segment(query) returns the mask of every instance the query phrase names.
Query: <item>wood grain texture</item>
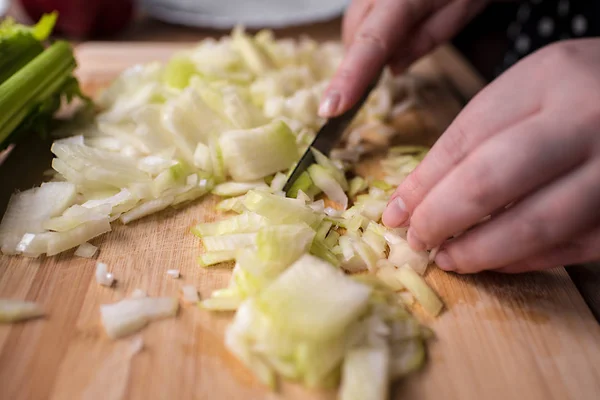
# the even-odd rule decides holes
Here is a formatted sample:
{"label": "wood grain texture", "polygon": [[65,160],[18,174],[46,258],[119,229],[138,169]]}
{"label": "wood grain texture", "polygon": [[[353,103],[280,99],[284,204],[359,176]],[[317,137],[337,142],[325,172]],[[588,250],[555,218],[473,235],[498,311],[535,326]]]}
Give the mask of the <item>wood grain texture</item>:
{"label": "wood grain texture", "polygon": [[[309,391],[292,384],[284,384],[280,393],[269,393],[223,346],[223,332],[231,314],[211,314],[186,305],[176,318],[153,323],[133,337],[113,342],[107,338],[99,323],[99,305],[120,300],[137,288],[144,288],[150,296],[176,296],[182,284],[195,284],[203,297],[226,284],[230,271],[222,268],[200,269],[194,260],[199,253],[198,241],[188,230],[197,222],[219,218],[212,210],[216,199],[210,197],[178,210],[168,210],[124,226],[115,224],[114,231],[91,242],[101,248],[97,259],[107,263],[118,279],[116,288],[98,286],[93,278],[95,261],[73,257],[71,251],[57,257],[35,260],[0,256],[0,296],[37,301],[49,312],[46,318],[25,323],[0,326],[0,399],[303,399],[334,398],[334,393]],[[563,268],[548,272],[509,276],[489,273],[472,276],[459,276],[431,269],[426,278],[447,303],[448,311],[434,321],[424,319],[435,331],[437,336],[430,346],[430,361],[425,369],[398,383],[393,393],[394,399],[557,399],[597,399],[600,392],[600,329]],[[82,46],[78,51],[79,73],[89,92],[100,87],[126,66],[168,56],[178,45],[92,45]],[[403,140],[412,140],[418,136],[429,143],[459,110],[459,102],[447,93],[433,90],[418,111],[405,115],[394,122]],[[429,79],[439,79],[440,67],[432,57],[418,65],[416,71]],[[132,351],[132,340],[143,337],[144,347],[138,354]],[[0,181],[20,184],[20,170],[11,169],[12,178]],[[181,269],[182,279],[172,279],[165,274],[171,268]],[[27,164],[22,160],[12,160],[18,148],[6,160],[11,165]]]}

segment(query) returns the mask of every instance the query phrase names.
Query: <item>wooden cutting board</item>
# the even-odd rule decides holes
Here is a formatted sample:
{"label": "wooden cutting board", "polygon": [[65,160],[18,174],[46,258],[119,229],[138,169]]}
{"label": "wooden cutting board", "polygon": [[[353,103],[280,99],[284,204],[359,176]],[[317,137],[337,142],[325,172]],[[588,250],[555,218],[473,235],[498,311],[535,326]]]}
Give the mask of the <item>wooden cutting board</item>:
{"label": "wooden cutting board", "polygon": [[[231,314],[212,314],[190,306],[182,308],[177,318],[153,323],[137,335],[118,341],[108,340],[99,322],[99,305],[120,300],[137,288],[145,289],[150,296],[177,296],[180,285],[195,284],[203,297],[226,284],[230,270],[217,268],[208,270],[197,267],[198,241],[188,230],[196,223],[218,218],[211,209],[216,199],[209,198],[179,210],[169,210],[124,226],[115,226],[113,232],[92,241],[101,248],[97,259],[106,262],[119,280],[114,288],[100,287],[94,280],[94,260],[74,258],[71,251],[54,258],[28,259],[0,256],[0,297],[38,301],[49,312],[46,318],[20,324],[0,326],[0,399],[303,399],[334,398],[333,393],[309,391],[292,384],[284,384],[279,394],[269,392],[223,347],[223,332]],[[526,399],[531,400],[600,399],[600,329],[564,269],[514,276],[486,273],[475,276],[456,276],[431,268],[426,278],[441,296],[449,308],[438,320],[425,320],[438,336],[430,345],[430,358],[426,368],[396,384],[392,395],[396,399]],[[471,96],[478,88],[478,81],[451,51],[443,48],[438,54],[422,61],[414,70],[438,84],[420,110],[406,114],[396,122],[404,138],[438,135],[462,106],[446,83],[451,81],[463,96]],[[91,44],[78,47],[79,75],[89,92],[103,86],[124,68],[136,63],[165,58],[182,44]],[[1,211],[14,188],[25,189],[40,181],[50,159],[48,144],[33,140],[16,148],[0,168]],[[132,352],[132,340],[141,337],[145,346],[139,353]],[[182,279],[167,277],[166,269],[181,269]]]}

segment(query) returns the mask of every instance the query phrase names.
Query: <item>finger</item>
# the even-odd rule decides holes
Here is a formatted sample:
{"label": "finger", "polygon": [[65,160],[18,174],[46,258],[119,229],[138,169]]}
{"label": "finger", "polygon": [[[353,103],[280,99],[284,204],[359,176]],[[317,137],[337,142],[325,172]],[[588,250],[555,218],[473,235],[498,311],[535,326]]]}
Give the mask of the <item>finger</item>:
{"label": "finger", "polygon": [[324,95],[319,110],[319,115],[323,117],[332,117],[338,115],[347,110],[356,103],[369,84],[373,81],[389,58],[392,49],[396,48],[399,43],[406,38],[407,34],[429,11],[432,5],[432,1],[406,0],[377,0],[368,15],[358,29],[347,52]]}
{"label": "finger", "polygon": [[435,260],[439,267],[445,270],[452,270],[462,273],[470,273],[507,266],[545,251],[597,226],[600,221],[600,215],[596,210],[600,200],[600,185],[597,184],[600,162],[590,162],[573,171],[534,193],[499,216],[469,231],[447,243],[437,256]]}
{"label": "finger", "polygon": [[487,216],[492,214],[512,202],[519,199],[573,169],[582,162],[588,151],[587,140],[573,140],[572,135],[566,134],[559,121],[548,120],[548,116],[539,117],[526,119],[521,124],[490,138],[478,147],[430,190],[413,212],[410,222],[410,227],[412,240],[418,239],[417,247],[434,248],[448,238],[459,232],[465,231]]}
{"label": "finger", "polygon": [[486,7],[488,1],[452,1],[422,23],[421,27],[418,29],[414,39],[407,45],[406,49],[396,50],[396,55],[390,62],[390,66],[393,72],[397,74],[404,72],[414,61],[428,53],[440,44],[455,36],[473,17]]}
{"label": "finger", "polygon": [[600,260],[600,227],[598,227],[575,240],[569,241],[549,250],[537,255],[501,268],[495,269],[496,272],[509,273],[517,273],[535,271],[563,266],[583,263]]}
{"label": "finger", "polygon": [[[414,170],[399,186],[392,196],[383,216],[383,223],[390,227],[395,227],[408,223],[408,218],[429,191],[473,150],[482,143],[499,132],[533,117],[541,110],[543,82],[530,76],[528,68],[520,70],[510,70],[486,87],[469,102],[432,147],[427,155]],[[529,93],[525,97],[520,93]],[[402,198],[397,202],[395,198]]]}
{"label": "finger", "polygon": [[372,8],[374,0],[354,0],[347,9],[342,22],[342,39],[345,47],[349,47],[353,40],[356,31]]}

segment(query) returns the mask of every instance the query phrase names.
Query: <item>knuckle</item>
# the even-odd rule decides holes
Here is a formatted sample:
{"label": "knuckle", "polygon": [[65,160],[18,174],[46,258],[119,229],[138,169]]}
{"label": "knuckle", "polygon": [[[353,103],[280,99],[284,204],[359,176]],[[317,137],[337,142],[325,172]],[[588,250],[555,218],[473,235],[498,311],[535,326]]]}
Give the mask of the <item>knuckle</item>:
{"label": "knuckle", "polygon": [[355,40],[356,43],[361,44],[367,46],[371,49],[383,54],[388,54],[390,50],[389,45],[385,39],[383,38],[381,34],[373,30],[369,29],[364,29],[359,31],[356,35]]}
{"label": "knuckle", "polygon": [[548,223],[549,219],[541,216],[533,215],[521,218],[515,225],[514,240],[522,243],[526,243],[529,248],[535,249],[543,247],[545,245],[553,242],[554,237]]}
{"label": "knuckle", "polygon": [[465,187],[463,188],[465,195],[466,201],[471,204],[479,210],[483,210],[487,211],[494,206],[498,196],[494,183],[493,172],[491,166],[486,163],[482,163],[474,167],[465,169],[465,177],[460,180]]}
{"label": "knuckle", "polygon": [[[359,79],[359,75],[355,69],[351,66],[343,66],[338,70],[334,79],[335,80],[335,84],[337,88],[342,88],[352,86],[356,84]],[[334,84],[332,81],[332,86]]]}
{"label": "knuckle", "polygon": [[444,136],[444,140],[439,142],[440,143],[441,157],[450,160],[452,165],[456,164],[459,161],[465,156],[469,141],[467,132],[464,128],[460,118],[457,118],[453,124],[452,130],[445,133]]}
{"label": "knuckle", "polygon": [[422,186],[420,183],[418,176],[418,168],[412,173],[406,177],[398,187],[394,195],[396,197],[401,197],[406,204],[409,210],[413,210],[416,205],[418,201],[417,197],[420,190]]}

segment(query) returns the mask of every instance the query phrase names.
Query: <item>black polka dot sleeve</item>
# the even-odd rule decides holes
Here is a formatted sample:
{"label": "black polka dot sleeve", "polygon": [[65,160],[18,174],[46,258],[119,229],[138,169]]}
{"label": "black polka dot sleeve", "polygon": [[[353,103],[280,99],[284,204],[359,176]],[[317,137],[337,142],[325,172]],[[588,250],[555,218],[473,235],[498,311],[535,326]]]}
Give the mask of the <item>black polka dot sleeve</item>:
{"label": "black polka dot sleeve", "polygon": [[514,18],[507,28],[506,34],[509,41],[509,48],[505,53],[503,59],[496,69],[495,74],[499,75],[518,61],[529,54],[553,42],[574,38],[600,36],[600,0],[528,0],[521,2]]}

